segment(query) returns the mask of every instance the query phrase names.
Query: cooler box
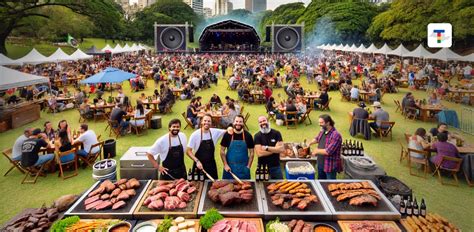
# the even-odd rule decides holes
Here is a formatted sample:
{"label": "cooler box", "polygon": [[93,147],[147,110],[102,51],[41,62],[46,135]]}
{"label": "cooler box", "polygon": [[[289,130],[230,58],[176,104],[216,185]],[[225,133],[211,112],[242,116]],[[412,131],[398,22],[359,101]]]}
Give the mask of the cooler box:
{"label": "cooler box", "polygon": [[370,157],[366,156],[356,156],[352,157],[343,157],[344,167],[345,178],[352,179],[371,180],[376,182],[378,176],[383,176],[387,173],[373,161]]}
{"label": "cooler box", "polygon": [[[158,178],[158,171],[153,167],[151,163],[148,159],[146,153],[150,147],[130,147],[128,151],[121,157],[120,162],[120,177],[129,179],[130,178],[135,178],[139,180],[150,180],[148,179],[157,180]],[[158,155],[154,155],[155,159],[156,159]]]}
{"label": "cooler box", "polygon": [[286,179],[291,180],[306,180],[304,179],[314,180],[315,178],[315,170],[313,166],[312,166],[310,162],[300,161],[290,161],[286,163],[285,168]]}

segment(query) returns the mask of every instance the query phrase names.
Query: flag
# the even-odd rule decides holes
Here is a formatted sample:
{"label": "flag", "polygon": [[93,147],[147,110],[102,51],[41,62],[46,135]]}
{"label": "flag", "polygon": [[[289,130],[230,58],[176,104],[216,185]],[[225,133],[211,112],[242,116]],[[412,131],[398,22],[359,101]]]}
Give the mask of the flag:
{"label": "flag", "polygon": [[75,48],[79,47],[78,46],[78,41],[69,34],[68,33],[67,39],[67,43],[71,46]]}

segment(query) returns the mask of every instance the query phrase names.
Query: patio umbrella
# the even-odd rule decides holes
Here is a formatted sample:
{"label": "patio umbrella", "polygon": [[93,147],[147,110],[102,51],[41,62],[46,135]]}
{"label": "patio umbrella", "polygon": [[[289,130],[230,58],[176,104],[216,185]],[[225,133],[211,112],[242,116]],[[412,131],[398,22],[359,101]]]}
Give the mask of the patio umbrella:
{"label": "patio umbrella", "polygon": [[137,75],[135,74],[126,72],[116,68],[110,67],[109,67],[104,70],[88,78],[81,81],[79,82],[82,84],[86,84],[107,83],[120,83],[126,80],[128,80],[135,77]]}

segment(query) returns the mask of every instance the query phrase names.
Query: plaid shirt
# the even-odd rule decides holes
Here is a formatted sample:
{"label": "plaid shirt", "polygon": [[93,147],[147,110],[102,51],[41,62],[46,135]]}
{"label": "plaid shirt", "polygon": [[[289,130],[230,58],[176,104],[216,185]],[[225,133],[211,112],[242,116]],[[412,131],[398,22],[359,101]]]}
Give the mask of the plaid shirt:
{"label": "plaid shirt", "polygon": [[[325,157],[324,168],[324,172],[330,172],[335,171],[340,172],[342,171],[341,150],[342,143],[342,139],[341,135],[337,132],[335,128],[333,128],[326,134],[325,149],[328,155],[326,156]],[[316,141],[319,143],[320,140],[323,132],[324,132],[322,129],[321,131],[317,137],[316,136]]]}

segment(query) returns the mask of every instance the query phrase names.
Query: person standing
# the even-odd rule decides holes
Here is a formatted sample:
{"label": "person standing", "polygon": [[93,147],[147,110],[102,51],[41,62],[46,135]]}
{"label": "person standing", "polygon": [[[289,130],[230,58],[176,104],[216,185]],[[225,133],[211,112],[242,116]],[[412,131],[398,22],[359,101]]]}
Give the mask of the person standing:
{"label": "person standing", "polygon": [[255,151],[258,157],[258,165],[267,165],[270,175],[270,179],[277,179],[275,180],[283,179],[283,177],[280,166],[280,153],[284,152],[284,146],[281,134],[280,132],[271,128],[267,118],[264,116],[259,116],[258,120],[260,131],[255,134],[254,139],[255,147]]}
{"label": "person standing", "polygon": [[205,169],[204,170],[214,179],[218,179],[218,174],[216,162],[214,157],[215,151],[215,145],[218,141],[224,134],[226,130],[215,128],[211,128],[212,120],[211,115],[207,114],[202,117],[201,128],[193,132],[190,137],[187,150],[187,154],[194,162],[193,167],[193,171],[196,167],[201,170]]}
{"label": "person standing", "polygon": [[[186,135],[180,131],[181,125],[181,121],[178,119],[173,119],[168,123],[168,128],[169,132],[158,139],[155,142],[147,153],[147,157],[152,164],[160,173],[160,180],[170,180],[183,178],[186,179],[187,177],[186,169],[184,161],[184,154],[186,150],[186,146],[187,140]],[[159,159],[157,163],[153,156],[159,153]],[[162,161],[160,166],[159,162]]]}
{"label": "person standing", "polygon": [[224,169],[222,179],[234,179],[230,173],[230,172],[234,173],[238,178],[243,179],[250,179],[250,168],[252,164],[254,156],[254,142],[252,136],[249,132],[244,130],[243,125],[243,115],[237,115],[234,120],[232,133],[226,133],[221,141],[221,148],[220,155],[224,165]]}
{"label": "person standing", "polygon": [[317,157],[318,179],[336,179],[337,173],[342,171],[341,151],[342,141],[342,137],[338,131],[334,127],[335,123],[331,117],[327,114],[319,115],[319,124],[322,129],[316,138],[313,139],[309,144],[310,147],[313,144],[318,144],[317,149],[314,149],[312,155]]}

